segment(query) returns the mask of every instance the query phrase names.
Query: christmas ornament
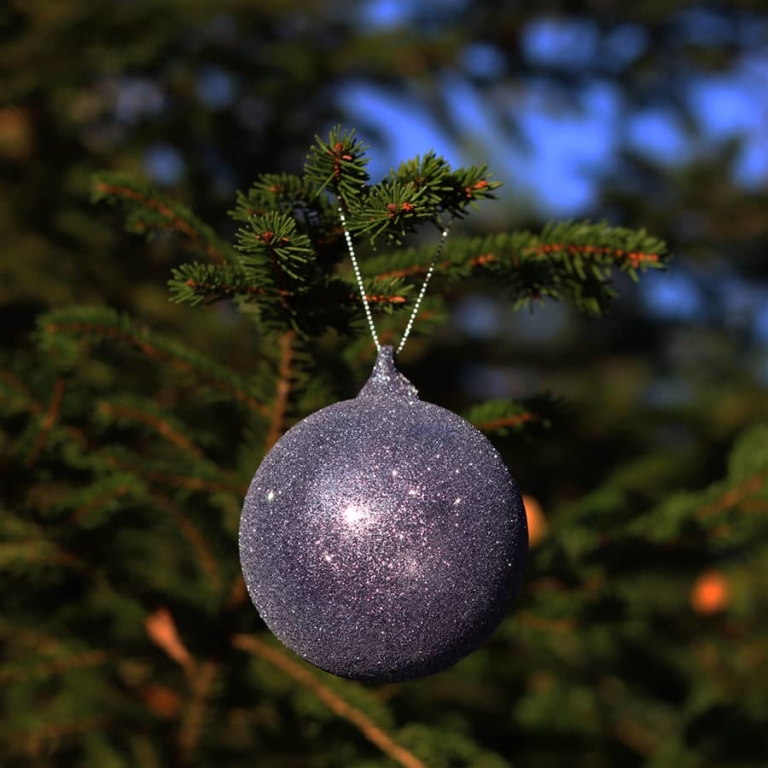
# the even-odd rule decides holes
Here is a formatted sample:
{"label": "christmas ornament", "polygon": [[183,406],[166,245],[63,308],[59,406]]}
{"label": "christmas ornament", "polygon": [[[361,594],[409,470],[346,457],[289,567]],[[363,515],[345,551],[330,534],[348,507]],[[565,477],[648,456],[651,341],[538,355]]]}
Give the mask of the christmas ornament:
{"label": "christmas ornament", "polygon": [[[479,431],[454,413],[419,399],[415,387],[395,369],[393,348],[379,345],[366,301],[366,313],[379,354],[372,375],[356,398],[328,406],[297,423],[272,448],[255,474],[245,499],[240,528],[240,557],[249,595],[269,628],[287,646],[312,664],[342,677],[371,682],[403,681],[442,671],[473,651],[500,624],[520,583],[527,549],[526,517],[522,499],[499,454]],[[405,342],[447,232],[446,228],[400,345]],[[349,235],[344,228],[358,283],[362,282]]]}

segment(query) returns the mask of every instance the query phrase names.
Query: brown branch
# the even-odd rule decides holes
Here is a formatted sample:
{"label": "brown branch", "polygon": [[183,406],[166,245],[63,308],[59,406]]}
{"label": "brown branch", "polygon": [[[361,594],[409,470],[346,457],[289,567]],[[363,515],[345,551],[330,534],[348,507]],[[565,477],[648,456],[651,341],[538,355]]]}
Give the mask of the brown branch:
{"label": "brown branch", "polygon": [[131,493],[131,488],[127,485],[121,485],[116,488],[110,488],[109,491],[94,498],[74,511],[70,519],[70,522],[78,524],[94,510],[104,503],[127,495]]}
{"label": "brown branch", "polygon": [[141,352],[151,358],[166,362],[185,372],[195,374],[215,388],[232,393],[235,399],[241,402],[262,415],[266,415],[268,409],[243,390],[204,372],[195,369],[191,364],[157,348],[145,339],[140,339],[113,327],[81,322],[53,323],[46,326],[46,332],[55,333],[60,331],[91,332],[120,340],[136,348]]}
{"label": "brown branch", "polygon": [[242,575],[238,573],[231,585],[225,603],[225,608],[228,613],[232,613],[236,611],[245,604],[248,596],[246,585]]}
{"label": "brown branch", "polygon": [[180,449],[189,453],[200,460],[204,457],[202,450],[194,444],[166,421],[159,417],[136,408],[116,405],[103,401],[98,404],[98,409],[103,412],[118,417],[123,417],[143,423],[149,426]]}
{"label": "brown branch", "polygon": [[65,382],[63,378],[59,378],[56,382],[49,406],[46,414],[43,420],[42,426],[35,443],[26,459],[26,465],[31,466],[35,463],[46,443],[48,436],[58,417],[65,387]]}
{"label": "brown branch", "polygon": [[658,743],[651,730],[640,724],[629,720],[618,720],[615,724],[613,730],[614,735],[619,741],[628,746],[636,752],[644,756],[650,756],[656,749]]}
{"label": "brown branch", "polygon": [[290,384],[291,368],[293,360],[293,343],[295,335],[293,331],[288,331],[282,335],[279,342],[280,350],[280,359],[275,399],[272,411],[272,415],[266,439],[265,452],[269,450],[278,440],[283,430],[286,411],[290,394]]}
{"label": "brown branch", "polygon": [[[587,254],[611,255],[618,259],[627,258],[633,267],[638,267],[642,263],[657,263],[660,258],[659,254],[649,254],[641,252],[628,252],[618,249],[585,245],[561,244],[542,244],[525,248],[522,253],[526,255],[546,256],[552,253]],[[427,273],[427,266],[416,265],[403,269],[390,271],[377,275],[377,279],[400,278]],[[493,253],[485,253],[470,259],[469,264],[473,267],[481,266],[498,261],[498,256]],[[445,261],[435,266],[435,270],[445,270],[451,266],[451,261]]]}
{"label": "brown branch", "polygon": [[659,254],[638,252],[627,252],[621,249],[606,247],[600,247],[588,245],[578,245],[558,243],[552,244],[541,244],[527,248],[522,252],[526,254],[531,253],[538,256],[564,252],[571,254],[587,254],[610,255],[617,259],[627,258],[633,267],[638,267],[642,263],[659,262]]}
{"label": "brown branch", "polygon": [[188,679],[192,681],[197,671],[197,664],[180,637],[172,614],[167,608],[163,607],[146,616],[144,624],[147,635],[151,641],[165,652],[167,656],[178,663],[183,669]]}
{"label": "brown branch", "polygon": [[160,509],[168,513],[178,527],[184,537],[189,543],[198,556],[200,565],[217,591],[221,586],[221,576],[216,558],[209,546],[207,540],[196,526],[190,521],[188,517],[179,510],[173,500],[162,494],[157,493],[149,495]]}
{"label": "brown branch", "polygon": [[195,476],[186,476],[156,471],[145,471],[145,467],[135,465],[119,460],[114,457],[107,457],[106,460],[111,466],[136,473],[164,486],[170,485],[191,490],[205,490],[211,492],[226,492],[241,498],[245,496],[247,488],[228,483],[209,480]]}
{"label": "brown branch", "polygon": [[[755,512],[764,512],[768,511],[768,500],[758,499],[746,499],[741,503],[741,507],[746,511]],[[730,530],[731,526],[724,526]]]}
{"label": "brown branch", "polygon": [[247,486],[243,486],[210,480],[196,476],[187,476],[158,471],[146,471],[145,466],[118,459],[114,456],[105,456],[104,461],[116,469],[131,472],[163,486],[171,486],[193,490],[205,490],[213,493],[220,492],[229,493],[239,498],[244,497],[247,492]]}
{"label": "brown branch", "polygon": [[25,627],[17,627],[10,625],[1,632],[10,642],[15,641],[18,645],[23,647],[27,650],[35,650],[41,655],[47,654],[53,655],[63,650],[61,639],[38,630]]}
{"label": "brown branch", "polygon": [[[394,270],[377,275],[376,279],[383,280],[383,279],[407,277],[424,274],[428,271],[428,267],[423,265],[414,265],[414,266],[398,270]],[[484,265],[498,260],[494,254],[485,254],[472,258],[469,263],[472,267]],[[434,267],[436,271],[447,269],[451,266],[451,261],[444,261]]]}
{"label": "brown branch", "polygon": [[292,296],[293,292],[283,289],[276,289],[270,290],[256,286],[249,286],[241,287],[224,284],[200,282],[190,278],[185,280],[185,284],[190,288],[220,293],[231,294],[242,292],[254,295],[275,295],[284,298]]}
{"label": "brown branch", "polygon": [[191,760],[200,738],[207,702],[212,690],[218,671],[217,665],[209,660],[201,664],[197,673],[191,681],[192,693],[183,717],[178,736],[179,749],[182,761],[186,763]]}
{"label": "brown branch", "polygon": [[474,422],[473,425],[478,429],[482,431],[492,431],[507,427],[511,427],[518,426],[524,423],[538,420],[538,416],[531,412],[527,411],[521,413],[480,422]]}
{"label": "brown branch", "polygon": [[388,756],[406,768],[426,768],[423,762],[409,751],[394,741],[382,728],[377,725],[364,713],[351,705],[337,693],[327,686],[314,674],[286,655],[256,637],[244,635],[236,635],[233,639],[233,646],[264,659],[288,675],[316,695],[334,714],[345,719],[354,725],[362,735]]}
{"label": "brown branch", "polygon": [[145,627],[148,637],[172,659],[181,665],[189,683],[191,694],[183,717],[178,736],[178,741],[181,758],[185,763],[190,760],[199,740],[207,701],[213,687],[218,669],[217,664],[210,660],[200,663],[196,662],[179,635],[173,616],[167,608],[160,608],[147,616],[145,620]]}
{"label": "brown branch", "polygon": [[11,682],[44,676],[51,676],[64,673],[74,669],[80,669],[88,667],[100,666],[106,662],[107,656],[103,651],[92,650],[52,659],[40,659],[30,666],[23,666],[0,669],[0,685],[5,685]]}
{"label": "brown branch", "polygon": [[549,619],[541,617],[526,611],[517,611],[515,615],[515,621],[526,625],[532,628],[549,632],[553,632],[558,634],[572,631],[576,625],[574,621],[570,619]]}
{"label": "brown branch", "polygon": [[42,408],[39,404],[26,388],[22,382],[13,374],[9,371],[4,369],[0,369],[0,379],[5,381],[8,385],[14,389],[29,402],[29,410],[34,413],[39,413]]}
{"label": "brown branch", "polygon": [[[403,296],[394,295],[390,296],[386,295],[366,295],[366,300],[370,303],[378,303],[401,304],[406,302],[406,298]],[[351,298],[355,298],[353,295]]]}
{"label": "brown branch", "polygon": [[187,222],[178,216],[170,207],[159,201],[146,196],[129,187],[111,185],[99,180],[96,184],[96,189],[102,193],[130,199],[155,211],[167,220],[167,228],[179,232],[195,243],[203,247],[204,252],[215,261],[221,264],[226,262],[224,255],[211,242],[204,242],[199,231],[195,229]]}
{"label": "brown branch", "polygon": [[43,723],[37,727],[23,729],[11,734],[11,738],[23,748],[25,752],[33,757],[38,757],[46,753],[50,753],[60,740],[92,732],[105,727],[111,723],[111,718],[104,716],[94,716],[55,722]]}
{"label": "brown branch", "polygon": [[719,512],[721,512],[744,501],[749,494],[754,493],[761,490],[763,486],[768,482],[768,471],[764,471],[746,480],[740,484],[724,493],[719,499],[699,508],[697,512],[698,516],[703,517],[708,517]]}
{"label": "brown branch", "polygon": [[29,522],[30,527],[37,530],[39,534],[37,538],[28,538],[23,541],[14,541],[2,544],[3,561],[8,562],[15,556],[16,560],[21,562],[66,567],[81,571],[88,571],[88,565],[84,560],[65,549],[61,544],[46,537],[46,532],[44,528],[37,524]]}
{"label": "brown branch", "polygon": [[[193,290],[200,290],[212,293],[229,294],[243,293],[261,296],[278,296],[283,299],[294,296],[293,292],[285,289],[268,290],[264,288],[255,286],[239,287],[226,284],[217,284],[197,281],[189,277],[184,283]],[[367,295],[366,300],[371,303],[383,303],[398,304],[405,303],[407,299],[403,296],[378,294],[380,295]],[[350,294],[349,300],[356,303],[358,297],[354,294]],[[287,305],[284,300],[283,306]]]}

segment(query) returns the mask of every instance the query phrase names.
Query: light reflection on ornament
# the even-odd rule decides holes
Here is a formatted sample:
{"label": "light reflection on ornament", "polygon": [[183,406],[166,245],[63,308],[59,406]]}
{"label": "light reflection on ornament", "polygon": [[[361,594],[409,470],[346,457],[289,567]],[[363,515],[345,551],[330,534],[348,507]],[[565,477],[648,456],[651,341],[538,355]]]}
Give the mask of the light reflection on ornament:
{"label": "light reflection on ornament", "polygon": [[370,512],[363,507],[350,504],[343,510],[343,518],[345,523],[352,527],[354,527],[370,518]]}

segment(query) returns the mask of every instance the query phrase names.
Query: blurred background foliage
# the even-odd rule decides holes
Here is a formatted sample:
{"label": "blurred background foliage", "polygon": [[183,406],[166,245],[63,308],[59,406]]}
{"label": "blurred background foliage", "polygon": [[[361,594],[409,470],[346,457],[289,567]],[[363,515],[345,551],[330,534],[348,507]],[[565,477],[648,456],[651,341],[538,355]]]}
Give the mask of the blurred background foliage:
{"label": "blurred background foliage", "polygon": [[609,323],[578,319],[568,307],[549,303],[531,317],[513,314],[488,291],[458,296],[450,325],[422,358],[419,379],[436,383],[449,399],[521,396],[549,388],[579,403],[573,416],[600,459],[585,467],[562,460],[574,438],[542,444],[528,485],[543,497],[591,488],[610,464],[657,444],[670,448],[688,478],[700,483],[722,462],[725,448],[742,425],[765,415],[768,374],[768,293],[765,267],[768,92],[766,18],[760,3],[732,3],[725,7],[642,2],[628,10],[617,4],[550,4],[527,10],[515,3],[445,2],[286,3],[120,2],[102,4],[41,2],[9,3],[2,12],[0,147],[3,163],[0,221],[4,234],[2,301],[4,337],[25,333],[40,308],[93,301],[140,312],[149,322],[196,323],[167,302],[164,284],[177,242],[159,237],[145,247],[121,234],[115,220],[89,206],[89,178],[97,169],[143,173],[175,194],[226,237],[233,231],[225,212],[259,172],[300,170],[310,138],[340,119],[351,120],[376,147],[374,179],[400,160],[434,147],[455,165],[487,161],[505,184],[500,199],[464,225],[478,232],[541,224],[552,216],[606,218],[613,224],[645,227],[669,242],[678,259],[670,276],[654,276],[638,291],[620,283],[621,298]]}
{"label": "blurred background foliage", "polygon": [[[26,351],[36,317],[45,310],[85,303],[113,307],[238,369],[256,347],[249,323],[223,306],[198,312],[169,303],[166,282],[184,246],[173,234],[144,238],[124,233],[121,215],[89,201],[92,173],[106,170],[142,175],[190,207],[229,241],[235,228],[226,213],[259,172],[300,171],[312,137],[339,121],[355,125],[374,148],[373,179],[401,160],[434,148],[455,165],[486,162],[504,183],[498,199],[456,228],[467,235],[542,225],[553,218],[587,217],[633,228],[642,227],[668,241],[675,259],[668,274],[651,274],[638,286],[617,277],[619,297],[607,319],[586,319],[564,304],[546,301],[531,314],[514,312],[494,284],[451,287],[448,323],[411,341],[401,362],[423,397],[459,411],[490,397],[526,398],[548,391],[571,402],[567,416],[535,440],[503,439],[500,447],[526,495],[535,498],[550,536],[573,554],[586,546],[568,526],[582,518],[599,527],[603,510],[619,508],[626,521],[666,503],[673,490],[705,488],[728,473],[728,454],[741,430],[768,417],[768,3],[566,2],[521,3],[455,0],[409,3],[397,0],[151,1],[8,0],[0,6],[0,332],[4,358]],[[478,741],[521,765],[547,765],[577,740],[581,765],[700,765],[664,732],[639,734],[626,725],[620,747],[598,747],[599,715],[591,712],[593,735],[580,740],[557,718],[579,710],[588,682],[573,682],[571,662],[595,663],[562,639],[562,668],[533,675],[523,696],[525,659],[511,663],[493,701],[473,681],[500,653],[480,654],[465,663],[462,686],[438,677],[411,700],[396,697],[400,719],[420,721],[423,709],[461,694],[450,717],[468,720]],[[745,566],[723,587],[723,548],[685,562],[675,579],[634,585],[648,598],[664,590],[693,601],[696,573],[748,615],[754,570]],[[621,700],[628,682],[615,676],[603,681],[606,706]],[[754,736],[748,722],[722,710],[729,734]],[[717,652],[707,645],[700,663],[717,666]],[[723,609],[695,609],[690,623]],[[637,637],[636,665],[650,663]],[[298,757],[263,764],[308,766]],[[744,764],[766,763],[745,747]],[[668,669],[650,675],[675,687]],[[755,678],[751,697],[766,690]]]}

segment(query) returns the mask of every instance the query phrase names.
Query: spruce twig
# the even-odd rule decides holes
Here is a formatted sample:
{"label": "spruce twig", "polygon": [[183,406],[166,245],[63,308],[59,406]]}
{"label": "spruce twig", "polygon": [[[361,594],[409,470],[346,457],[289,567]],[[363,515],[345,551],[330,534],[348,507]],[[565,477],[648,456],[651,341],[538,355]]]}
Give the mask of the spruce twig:
{"label": "spruce twig", "polygon": [[129,213],[126,223],[126,230],[133,232],[143,234],[164,230],[170,230],[182,235],[193,249],[199,250],[218,264],[236,263],[236,257],[231,246],[220,239],[211,228],[197,217],[185,206],[174,200],[165,197],[150,186],[129,175],[113,173],[102,173],[94,179],[92,193],[93,202],[105,200],[111,203],[120,202],[127,205]]}
{"label": "spruce twig", "polygon": [[280,356],[272,415],[265,443],[265,453],[270,450],[280,437],[283,431],[286,411],[288,404],[291,388],[291,377],[293,358],[293,346],[295,335],[291,330],[281,336],[279,342]]}
{"label": "spruce twig", "polygon": [[47,439],[58,417],[65,389],[65,380],[62,378],[58,378],[54,386],[54,390],[52,394],[48,409],[42,421],[41,427],[37,438],[26,459],[26,463],[28,467],[33,465],[44,448]]}
{"label": "spruce twig", "polygon": [[149,497],[159,509],[163,510],[174,522],[197,556],[197,561],[209,580],[213,589],[218,593],[222,584],[222,579],[217,557],[212,550],[209,543],[197,526],[193,523],[188,514],[179,508],[172,498],[160,492],[155,491],[148,493]]}
{"label": "spruce twig", "polygon": [[222,391],[261,415],[268,415],[268,409],[251,394],[248,383],[229,369],[198,353],[193,352],[176,342],[143,328],[135,326],[131,321],[113,311],[99,308],[79,308],[53,311],[41,316],[38,323],[41,342],[46,346],[55,344],[55,335],[70,335],[78,338],[111,339],[127,344],[150,358],[167,363],[186,374],[190,374],[200,382],[216,390]]}
{"label": "spruce twig", "polygon": [[405,768],[427,768],[424,764],[409,751],[397,743],[381,728],[360,710],[352,706],[338,694],[320,681],[317,676],[284,653],[255,637],[246,635],[236,635],[232,640],[234,647],[263,658],[316,695],[332,712],[353,724],[361,734],[389,757]]}

